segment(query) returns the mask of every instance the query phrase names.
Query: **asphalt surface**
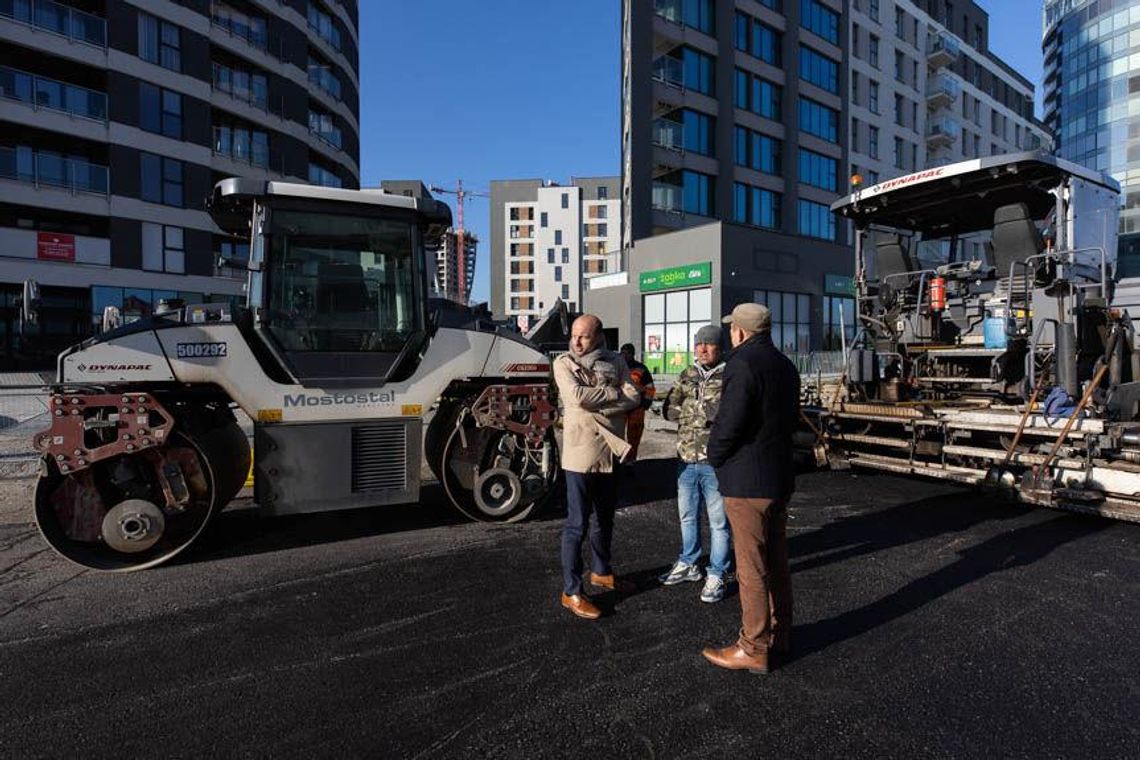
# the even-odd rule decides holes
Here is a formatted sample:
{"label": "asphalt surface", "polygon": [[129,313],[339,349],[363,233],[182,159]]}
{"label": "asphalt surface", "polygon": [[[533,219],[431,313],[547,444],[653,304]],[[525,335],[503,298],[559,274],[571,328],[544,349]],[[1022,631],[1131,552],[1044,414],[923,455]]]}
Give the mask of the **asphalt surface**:
{"label": "asphalt surface", "polygon": [[730,642],[738,625],[738,599],[702,605],[697,583],[663,589],[652,579],[674,559],[678,544],[671,460],[640,462],[617,521],[617,567],[640,584],[636,595],[598,598],[609,614],[599,622],[578,621],[559,607],[558,518],[507,526],[476,525],[455,519],[432,487],[420,506],[262,521],[251,509],[226,512],[205,544],[177,564],[121,577],[85,572],[53,556],[28,524],[0,525],[0,742],[5,757],[697,757],[1137,757],[1140,744],[1137,632],[1140,619],[1140,526],[1003,504],[948,486],[882,476],[822,473],[801,476],[788,523],[797,609],[793,657],[768,677],[720,671],[699,657],[701,646]]}

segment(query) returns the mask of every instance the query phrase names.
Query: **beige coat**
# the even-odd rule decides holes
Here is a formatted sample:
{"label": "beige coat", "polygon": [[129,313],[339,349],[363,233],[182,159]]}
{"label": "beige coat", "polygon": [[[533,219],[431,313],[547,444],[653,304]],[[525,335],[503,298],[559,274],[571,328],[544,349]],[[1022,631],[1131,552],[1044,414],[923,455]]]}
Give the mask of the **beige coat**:
{"label": "beige coat", "polygon": [[564,470],[577,473],[612,472],[614,455],[621,461],[631,448],[624,439],[626,414],[640,405],[640,395],[630,380],[628,368],[620,354],[601,348],[596,364],[589,368],[571,352],[560,356],[554,361],[553,372],[563,410],[563,437],[561,464]]}

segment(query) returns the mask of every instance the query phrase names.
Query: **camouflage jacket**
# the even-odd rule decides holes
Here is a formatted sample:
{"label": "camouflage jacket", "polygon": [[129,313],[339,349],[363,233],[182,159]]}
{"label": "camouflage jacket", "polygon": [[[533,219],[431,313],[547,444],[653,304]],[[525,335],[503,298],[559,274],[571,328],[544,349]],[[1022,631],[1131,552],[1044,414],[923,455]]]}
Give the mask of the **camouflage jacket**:
{"label": "camouflage jacket", "polygon": [[672,387],[663,404],[662,413],[665,418],[679,423],[677,449],[681,459],[687,463],[702,462],[707,459],[707,447],[710,429],[717,413],[721,398],[725,365],[723,361],[707,371],[695,364],[686,368]]}

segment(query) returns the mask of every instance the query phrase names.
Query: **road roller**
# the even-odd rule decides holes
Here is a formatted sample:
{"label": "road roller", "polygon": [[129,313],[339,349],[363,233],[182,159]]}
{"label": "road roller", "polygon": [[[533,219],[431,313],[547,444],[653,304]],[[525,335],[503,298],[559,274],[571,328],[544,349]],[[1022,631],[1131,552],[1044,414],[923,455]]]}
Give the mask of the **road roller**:
{"label": "road roller", "polygon": [[428,291],[436,249],[451,220],[449,207],[432,197],[233,178],[214,186],[207,208],[221,230],[250,245],[245,303],[168,304],[153,315],[117,326],[61,353],[50,393],[51,427],[34,435],[33,446],[43,457],[34,499],[35,520],[48,544],[67,559],[98,571],[130,571],[161,565],[192,545],[243,486],[254,457],[254,501],[270,516],[419,502],[424,459],[453,507],[475,521],[511,522],[525,519],[548,502],[560,473],[554,428],[557,413],[549,358],[534,345],[459,308],[437,308]]}

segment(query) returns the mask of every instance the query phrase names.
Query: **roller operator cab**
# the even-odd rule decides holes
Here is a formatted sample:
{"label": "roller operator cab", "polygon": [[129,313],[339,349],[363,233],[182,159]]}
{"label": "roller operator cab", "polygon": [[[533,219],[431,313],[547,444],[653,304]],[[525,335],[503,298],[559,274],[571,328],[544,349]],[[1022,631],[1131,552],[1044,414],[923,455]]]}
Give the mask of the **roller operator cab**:
{"label": "roller operator cab", "polygon": [[474,520],[523,520],[548,499],[559,472],[553,427],[556,417],[548,357],[526,341],[447,311],[429,310],[428,284],[440,235],[451,221],[448,206],[431,198],[232,178],[216,185],[208,209],[223,231],[250,242],[247,305],[190,304],[123,326],[70,349],[59,357],[58,380],[51,392],[52,427],[34,436],[44,464],[35,495],[36,520],[49,544],[70,560],[101,570],[133,570],[160,564],[190,545],[243,486],[250,466],[251,446],[233,411],[239,409],[252,420],[256,500],[262,511],[272,516],[419,501],[421,464],[425,459],[453,506]]}

